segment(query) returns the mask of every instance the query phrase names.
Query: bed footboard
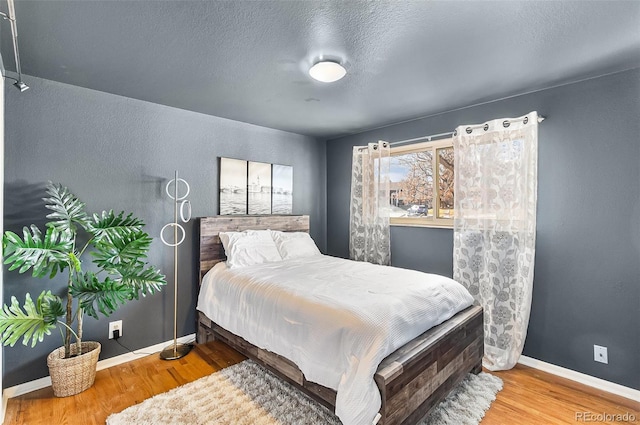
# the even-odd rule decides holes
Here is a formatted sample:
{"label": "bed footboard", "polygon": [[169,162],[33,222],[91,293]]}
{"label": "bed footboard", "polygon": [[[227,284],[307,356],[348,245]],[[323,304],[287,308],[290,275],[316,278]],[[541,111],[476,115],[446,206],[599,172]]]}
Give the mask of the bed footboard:
{"label": "bed footboard", "polygon": [[[382,397],[381,417],[379,424],[384,425],[415,424],[446,396],[469,372],[480,373],[483,354],[483,324],[482,307],[472,306],[460,312],[447,321],[431,329],[409,342],[382,361],[374,377]],[[202,313],[198,312],[197,342],[202,343],[218,338],[246,356],[268,368],[285,380],[296,386],[322,404],[334,410],[336,394],[333,390],[306,380],[303,374],[294,363],[283,357],[255,346],[214,323]]]}
{"label": "bed footboard", "polygon": [[443,399],[469,372],[480,373],[483,353],[483,322],[482,307],[472,306],[414,339],[382,361],[374,377],[382,395],[381,419],[379,423],[384,425],[415,424]]}

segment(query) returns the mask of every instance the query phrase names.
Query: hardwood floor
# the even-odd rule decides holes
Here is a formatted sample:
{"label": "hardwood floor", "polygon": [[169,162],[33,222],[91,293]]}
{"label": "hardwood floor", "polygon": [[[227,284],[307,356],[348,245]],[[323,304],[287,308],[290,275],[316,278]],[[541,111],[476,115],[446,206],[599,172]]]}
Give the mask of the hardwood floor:
{"label": "hardwood floor", "polygon": [[[104,424],[107,416],[162,392],[192,381],[243,360],[245,358],[221,342],[216,341],[197,346],[184,358],[173,361],[161,361],[157,354],[143,357],[134,361],[97,372],[95,386],[77,396],[62,398],[55,398],[50,387],[9,400],[4,424],[53,425]],[[576,412],[588,412],[595,414],[629,414],[635,416],[635,423],[640,423],[640,403],[600,391],[530,368],[518,365],[514,370],[494,373],[504,380],[504,387],[483,420],[481,425],[560,424],[574,424],[587,421],[576,420]],[[620,423],[599,421],[606,424]]]}
{"label": "hardwood floor", "polygon": [[481,425],[499,425],[503,424],[516,425],[541,424],[573,424],[589,422],[595,422],[599,424],[619,424],[625,422],[606,420],[585,420],[588,414],[627,414],[635,416],[635,424],[640,423],[640,403],[537,370],[518,364],[513,370],[498,372],[490,372],[503,379],[504,387],[483,420]]}

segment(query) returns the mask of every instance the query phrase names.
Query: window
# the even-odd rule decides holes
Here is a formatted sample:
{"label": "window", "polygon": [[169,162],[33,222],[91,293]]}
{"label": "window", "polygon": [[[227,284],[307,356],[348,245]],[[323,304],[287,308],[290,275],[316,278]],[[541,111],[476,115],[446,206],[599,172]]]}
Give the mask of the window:
{"label": "window", "polygon": [[454,155],[451,138],[432,142],[426,142],[391,148],[390,181],[390,200],[391,206],[390,218],[391,225],[403,225],[453,227],[454,199]]}

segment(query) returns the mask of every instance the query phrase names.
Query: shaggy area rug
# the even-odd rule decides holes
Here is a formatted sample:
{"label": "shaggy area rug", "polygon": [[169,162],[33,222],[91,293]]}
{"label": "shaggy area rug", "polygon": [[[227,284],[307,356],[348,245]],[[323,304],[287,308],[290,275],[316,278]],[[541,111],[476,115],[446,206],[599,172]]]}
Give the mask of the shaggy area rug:
{"label": "shaggy area rug", "polygon": [[[295,424],[316,425],[324,424],[337,425],[342,424],[331,412],[296,389],[253,362],[247,360],[193,382],[155,396],[137,405],[132,406],[107,418],[107,425],[156,425],[160,424],[183,425],[203,425],[214,424],[237,425],[291,425]],[[469,374],[421,424],[427,425],[477,425],[481,420],[502,387],[502,380],[486,372],[478,375]]]}

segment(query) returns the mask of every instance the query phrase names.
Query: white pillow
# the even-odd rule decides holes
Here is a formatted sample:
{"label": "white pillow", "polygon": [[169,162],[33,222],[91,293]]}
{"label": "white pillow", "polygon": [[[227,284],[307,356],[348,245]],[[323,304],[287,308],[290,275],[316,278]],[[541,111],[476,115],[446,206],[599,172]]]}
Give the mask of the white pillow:
{"label": "white pillow", "polygon": [[321,255],[321,253],[313,240],[307,232],[291,232],[271,231],[272,236],[274,241],[280,254],[283,259],[290,259],[310,256]]}
{"label": "white pillow", "polygon": [[224,247],[227,258],[227,264],[229,268],[239,268],[268,262],[281,261],[282,258],[278,250],[269,230],[248,230],[243,232],[220,232],[219,236]]}

